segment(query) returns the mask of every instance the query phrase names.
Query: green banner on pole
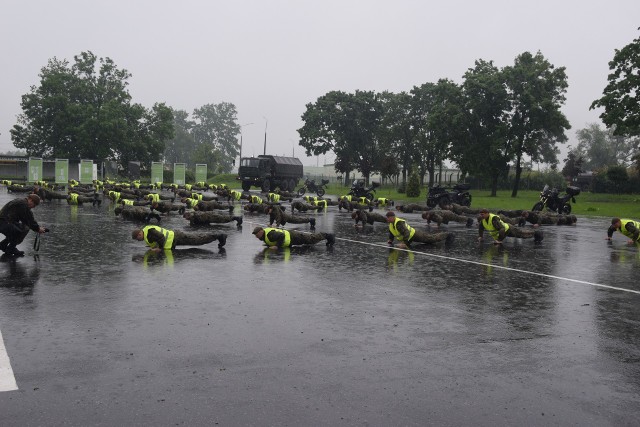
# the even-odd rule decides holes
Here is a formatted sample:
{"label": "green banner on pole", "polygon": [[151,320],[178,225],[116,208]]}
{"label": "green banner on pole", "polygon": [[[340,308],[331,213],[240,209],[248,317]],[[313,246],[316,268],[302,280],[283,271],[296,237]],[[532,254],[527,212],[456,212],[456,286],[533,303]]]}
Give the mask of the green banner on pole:
{"label": "green banner on pole", "polygon": [[163,183],[163,174],[164,166],[162,162],[152,162],[151,165],[151,183],[154,184],[160,182],[158,183]]}
{"label": "green banner on pole", "polygon": [[207,164],[196,164],[195,167],[195,181],[198,182],[206,182],[207,178]]}
{"label": "green banner on pole", "polygon": [[91,184],[93,181],[93,160],[81,160],[79,167],[80,167],[79,180],[80,184]]}
{"label": "green banner on pole", "polygon": [[174,178],[173,183],[179,185],[184,185],[185,183],[186,165],[185,163],[174,163]]}
{"label": "green banner on pole", "polygon": [[55,184],[68,184],[68,167],[69,163],[68,159],[55,159]]}
{"label": "green banner on pole", "polygon": [[36,158],[30,157],[28,163],[28,177],[27,182],[32,183],[42,180],[43,168],[43,163],[42,158]]}

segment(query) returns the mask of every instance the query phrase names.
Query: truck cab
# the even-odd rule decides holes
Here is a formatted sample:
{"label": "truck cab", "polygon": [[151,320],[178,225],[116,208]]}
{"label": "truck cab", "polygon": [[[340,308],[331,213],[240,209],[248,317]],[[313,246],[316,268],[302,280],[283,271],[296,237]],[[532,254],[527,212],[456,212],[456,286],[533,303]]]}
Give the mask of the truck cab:
{"label": "truck cab", "polygon": [[299,179],[303,176],[303,166],[299,159],[290,157],[265,155],[261,155],[257,157],[251,157],[241,158],[237,179],[242,181],[242,187],[244,191],[249,191],[253,185],[260,187],[263,192],[268,192],[277,187],[281,190],[286,191],[294,191]]}

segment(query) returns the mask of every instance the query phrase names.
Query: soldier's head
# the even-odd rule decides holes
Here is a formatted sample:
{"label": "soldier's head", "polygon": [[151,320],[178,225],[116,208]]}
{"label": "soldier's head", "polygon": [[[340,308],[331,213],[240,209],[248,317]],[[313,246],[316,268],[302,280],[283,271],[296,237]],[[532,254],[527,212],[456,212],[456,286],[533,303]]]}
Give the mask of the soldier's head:
{"label": "soldier's head", "polygon": [[490,214],[488,210],[483,208],[479,212],[479,217],[484,220],[488,218]]}
{"label": "soldier's head", "polygon": [[264,235],[265,233],[263,228],[258,226],[257,228],[256,226],[252,232],[259,240],[263,240]]}
{"label": "soldier's head", "polygon": [[140,229],[134,229],[131,234],[132,235],[132,239],[140,241],[144,240],[144,235],[142,230]]}
{"label": "soldier's head", "polygon": [[431,218],[432,213],[428,211],[426,211],[422,213],[422,218],[426,220],[430,220]]}
{"label": "soldier's head", "polygon": [[621,228],[621,219],[616,217],[611,220],[611,223],[614,228],[619,229]]}
{"label": "soldier's head", "polygon": [[183,218],[187,219],[187,220],[191,219],[192,214],[191,211],[185,211],[183,214]]}
{"label": "soldier's head", "polygon": [[386,219],[388,223],[393,223],[395,220],[396,219],[395,214],[393,211],[388,211],[386,214]]}
{"label": "soldier's head", "polygon": [[27,203],[30,209],[32,209],[37,206],[38,206],[40,202],[40,198],[38,195],[34,194],[29,194],[27,198]]}
{"label": "soldier's head", "polygon": [[523,218],[527,218],[529,215],[529,211],[525,210],[523,210],[521,214],[521,215]]}

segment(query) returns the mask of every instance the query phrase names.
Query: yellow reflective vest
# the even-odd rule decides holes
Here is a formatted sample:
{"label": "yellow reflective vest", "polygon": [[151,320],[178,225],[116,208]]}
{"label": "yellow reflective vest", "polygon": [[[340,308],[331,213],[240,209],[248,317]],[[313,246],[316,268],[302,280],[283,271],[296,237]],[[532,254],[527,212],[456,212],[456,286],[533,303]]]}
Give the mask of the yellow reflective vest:
{"label": "yellow reflective vest", "polygon": [[145,243],[152,248],[158,247],[158,244],[155,242],[150,242],[148,239],[148,234],[149,230],[154,229],[161,232],[165,236],[165,241],[163,249],[167,250],[171,250],[173,245],[174,237],[174,231],[169,230],[153,225],[149,225],[142,228]]}
{"label": "yellow reflective vest", "polygon": [[285,236],[284,242],[282,246],[283,247],[289,247],[291,242],[290,232],[286,230],[277,229],[275,228],[270,228],[268,227],[263,229],[264,231],[264,241],[267,246],[277,246],[277,242],[273,242],[268,239],[268,233],[272,231],[274,231],[278,233],[283,233]]}
{"label": "yellow reflective vest", "polygon": [[404,222],[405,223],[405,227],[409,230],[410,234],[409,239],[410,241],[412,239],[415,233],[415,229],[408,225],[404,219],[398,218],[396,217],[393,223],[389,223],[389,230],[398,241],[404,241],[404,236],[399,232],[397,228],[397,224],[400,222]]}
{"label": "yellow reflective vest", "polygon": [[497,240],[499,236],[499,230],[494,227],[493,222],[493,217],[497,217],[499,222],[500,222],[506,233],[509,229],[509,224],[504,223],[501,219],[494,214],[490,214],[487,218],[482,220],[482,224],[484,229],[489,232],[490,236]]}

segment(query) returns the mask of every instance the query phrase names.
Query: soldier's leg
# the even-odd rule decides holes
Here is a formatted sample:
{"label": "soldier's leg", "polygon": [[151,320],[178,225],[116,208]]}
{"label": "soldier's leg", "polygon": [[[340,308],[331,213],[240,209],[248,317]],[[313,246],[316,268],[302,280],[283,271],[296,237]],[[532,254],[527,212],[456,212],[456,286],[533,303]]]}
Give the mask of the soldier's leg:
{"label": "soldier's leg", "polygon": [[180,231],[174,231],[174,246],[195,246],[204,245],[210,243],[214,241],[219,241],[219,247],[223,246],[226,241],[226,234],[222,233],[214,232],[199,232],[187,233]]}
{"label": "soldier's leg", "polygon": [[508,236],[520,238],[524,239],[533,238],[536,242],[540,242],[543,238],[543,234],[541,230],[537,229],[526,228],[514,227],[510,227],[506,234]]}
{"label": "soldier's leg", "polygon": [[442,241],[447,240],[452,234],[448,232],[428,233],[423,232],[419,230],[416,230],[414,235],[410,242],[411,243],[422,243],[433,244]]}
{"label": "soldier's leg", "polygon": [[302,224],[306,223],[315,224],[315,218],[310,217],[306,217],[290,215],[290,216],[286,217],[286,221],[290,223],[297,224]]}
{"label": "soldier's leg", "polygon": [[326,233],[291,233],[291,245],[312,245],[317,243],[328,238]]}

